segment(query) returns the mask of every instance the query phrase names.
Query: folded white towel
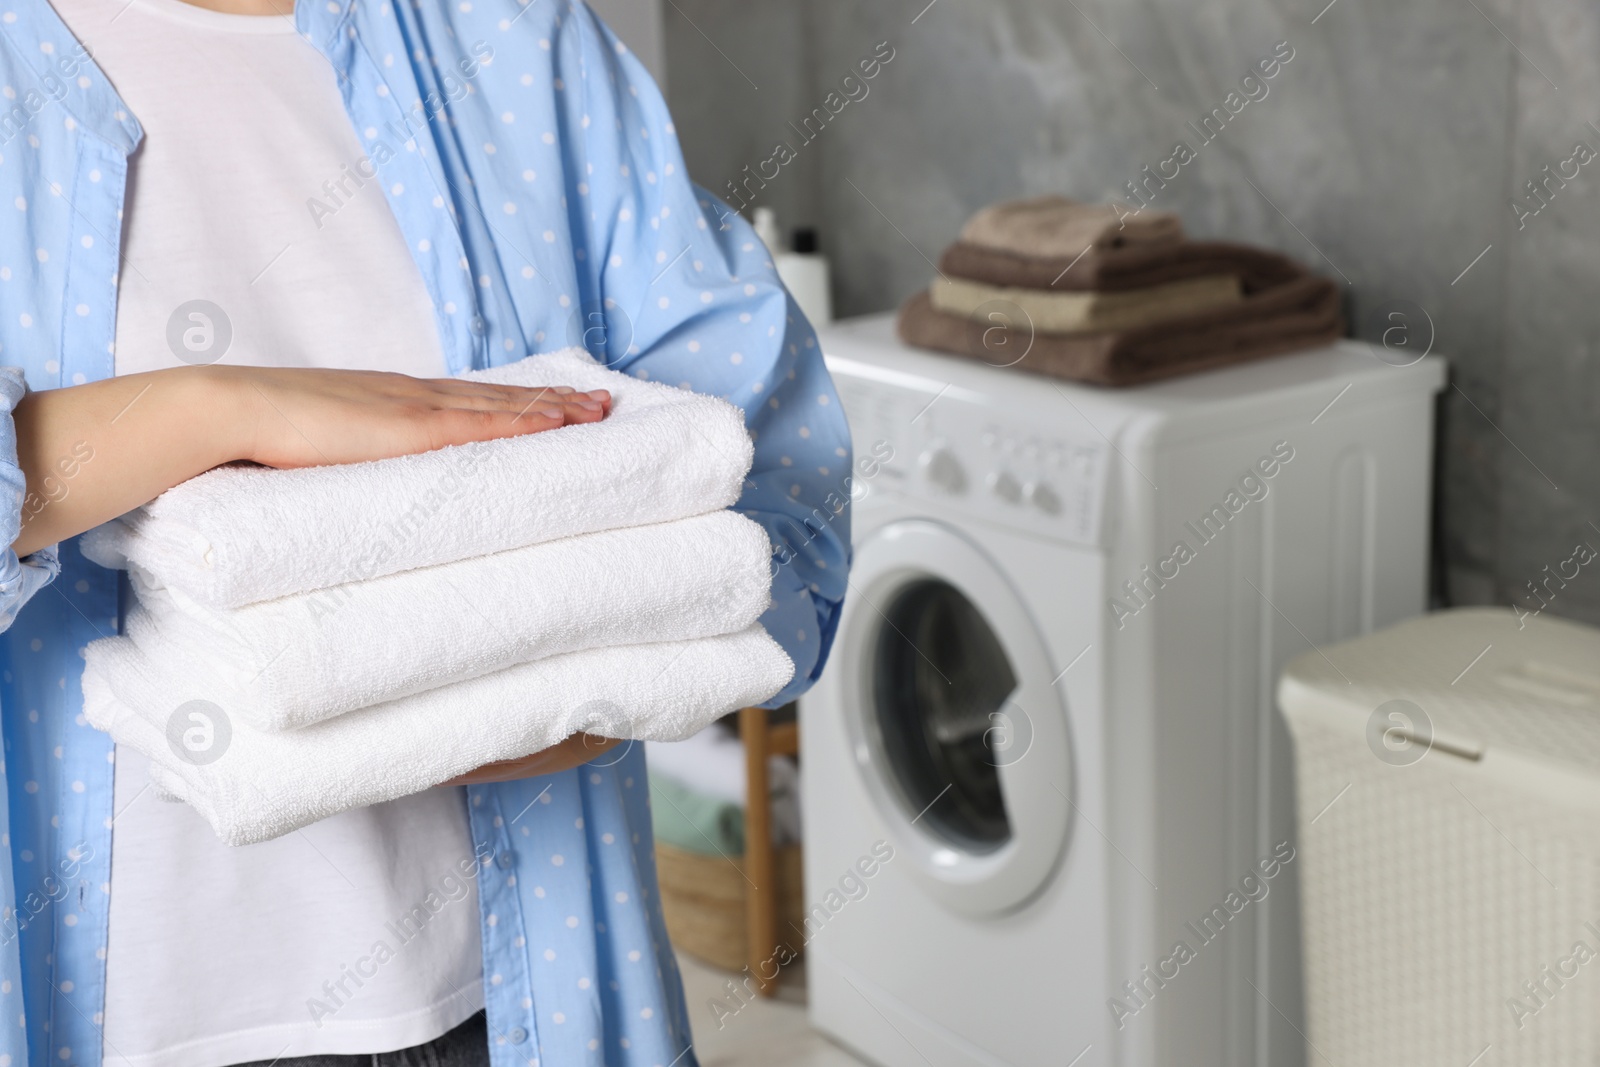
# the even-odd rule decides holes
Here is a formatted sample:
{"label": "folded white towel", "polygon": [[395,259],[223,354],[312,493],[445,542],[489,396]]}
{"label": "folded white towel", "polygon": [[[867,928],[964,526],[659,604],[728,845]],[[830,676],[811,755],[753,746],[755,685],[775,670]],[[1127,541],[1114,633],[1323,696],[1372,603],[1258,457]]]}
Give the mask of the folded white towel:
{"label": "folded white towel", "polygon": [[[352,712],[300,730],[277,733],[260,732],[211,705],[184,706],[207,697],[184,678],[161,674],[122,636],[89,644],[83,686],[88,722],[149,757],[156,786],[194,805],[226,843],[245,844],[270,839],[344,810],[409,795],[486,764],[540,751],[579,731],[610,737],[669,740],[687,737],[730,710],[767,700],[789,682],[794,664],[758,624],[737,633],[692,641],[593,649],[556,656]],[[184,749],[184,730],[210,731],[209,742]],[[198,709],[207,721],[188,718]]]}
{"label": "folded white towel", "polygon": [[105,566],[137,565],[167,586],[211,607],[232,607],[590,532],[682,518],[728,507],[739,497],[753,453],[740,410],[722,400],[640,380],[606,369],[580,349],[571,349],[464,376],[477,380],[525,386],[559,385],[612,391],[612,412],[601,422],[378,461],[280,471],[250,465],[216,468],[166,492],[149,504],[84,536],[84,554]]}
{"label": "folded white towel", "polygon": [[756,621],[770,601],[770,543],[761,526],[733,512],[723,511],[673,522],[588,534],[230,609],[209,608],[134,567],[132,578],[143,611],[130,617],[126,633],[160,672],[192,677],[193,687],[238,720],[262,730],[294,729],[356,709],[556,654],[596,647],[691,639],[741,631]]}

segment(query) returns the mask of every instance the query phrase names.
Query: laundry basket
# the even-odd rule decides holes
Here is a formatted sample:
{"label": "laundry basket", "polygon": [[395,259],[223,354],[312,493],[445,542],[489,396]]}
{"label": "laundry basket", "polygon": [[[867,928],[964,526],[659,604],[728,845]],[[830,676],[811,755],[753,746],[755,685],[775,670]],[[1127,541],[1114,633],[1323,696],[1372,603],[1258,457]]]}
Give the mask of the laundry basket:
{"label": "laundry basket", "polygon": [[1510,610],[1474,609],[1439,613],[1299,657],[1286,668],[1277,696],[1295,741],[1309,1064],[1482,1067],[1600,1064],[1600,630]]}
{"label": "laundry basket", "polygon": [[[657,842],[656,853],[662,908],[673,948],[735,973],[746,967],[750,957],[746,918],[747,894],[751,891],[742,856],[730,857],[694,853]],[[804,941],[801,852],[798,845],[790,845],[775,849],[774,868],[779,940],[788,951],[761,956],[782,963],[801,951]],[[771,977],[773,963],[756,973]]]}

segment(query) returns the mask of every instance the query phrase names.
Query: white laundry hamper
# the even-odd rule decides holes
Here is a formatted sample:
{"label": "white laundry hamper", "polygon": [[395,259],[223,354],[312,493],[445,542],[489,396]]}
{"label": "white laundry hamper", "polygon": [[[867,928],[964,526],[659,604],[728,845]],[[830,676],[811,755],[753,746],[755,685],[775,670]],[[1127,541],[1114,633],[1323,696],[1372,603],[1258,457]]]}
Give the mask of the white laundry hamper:
{"label": "white laundry hamper", "polygon": [[1277,695],[1295,743],[1309,1064],[1343,1067],[1484,1067],[1600,1065],[1600,629],[1504,609],[1466,609],[1431,614],[1346,643],[1309,652],[1288,664]]}

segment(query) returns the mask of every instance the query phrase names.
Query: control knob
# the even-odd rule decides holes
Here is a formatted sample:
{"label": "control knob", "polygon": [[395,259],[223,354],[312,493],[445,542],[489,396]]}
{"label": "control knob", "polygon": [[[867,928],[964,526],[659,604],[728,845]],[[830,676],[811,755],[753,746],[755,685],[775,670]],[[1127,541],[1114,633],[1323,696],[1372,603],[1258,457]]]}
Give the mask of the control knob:
{"label": "control knob", "polygon": [[1001,499],[1013,504],[1020,503],[1022,495],[1022,487],[1015,477],[1006,471],[994,471],[988,476],[987,481],[992,493]]}
{"label": "control knob", "polygon": [[1046,514],[1055,516],[1061,512],[1062,502],[1057,492],[1045,481],[1029,481],[1023,488],[1023,494],[1030,504]]}
{"label": "control knob", "polygon": [[946,446],[935,445],[922,452],[919,458],[919,464],[929,482],[936,487],[953,495],[964,491],[966,484],[966,475],[958,459]]}

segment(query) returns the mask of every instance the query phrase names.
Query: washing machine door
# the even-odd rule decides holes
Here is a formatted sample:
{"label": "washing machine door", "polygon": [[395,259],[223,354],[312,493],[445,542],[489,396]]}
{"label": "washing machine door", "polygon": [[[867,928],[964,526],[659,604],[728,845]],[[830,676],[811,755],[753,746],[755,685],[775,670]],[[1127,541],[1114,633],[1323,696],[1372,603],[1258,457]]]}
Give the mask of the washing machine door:
{"label": "washing machine door", "polygon": [[1071,825],[1072,763],[1066,710],[1053,682],[1045,641],[1012,583],[976,545],[951,527],[925,520],[902,520],[877,531],[858,548],[852,570],[851,595],[835,651],[843,671],[843,713],[857,768],[897,846],[930,894],[955,911],[977,915],[1002,913],[1024,903],[1048,881],[1066,846]]}

